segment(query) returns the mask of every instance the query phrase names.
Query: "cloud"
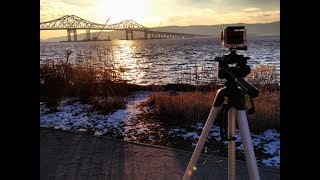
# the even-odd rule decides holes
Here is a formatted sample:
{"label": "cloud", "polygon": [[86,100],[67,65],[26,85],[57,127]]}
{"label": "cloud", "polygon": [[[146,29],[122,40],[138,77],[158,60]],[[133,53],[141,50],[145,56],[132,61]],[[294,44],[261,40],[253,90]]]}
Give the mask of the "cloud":
{"label": "cloud", "polygon": [[63,2],[67,4],[78,6],[93,6],[97,4],[97,2],[102,1],[100,0],[60,0]]}
{"label": "cloud", "polygon": [[280,19],[280,10],[275,10],[277,11],[266,11],[261,13],[260,16],[261,18],[265,18],[266,20],[271,19],[274,21],[279,21]]}
{"label": "cloud", "polygon": [[190,22],[190,18],[189,17],[181,16],[175,16],[173,17],[169,17],[166,19],[165,20],[165,24],[170,25],[178,25],[176,24],[183,25],[188,25],[192,22]]}
{"label": "cloud", "polygon": [[[270,22],[279,21],[280,19],[280,10],[276,10],[274,11],[261,11],[247,12],[243,13],[243,18],[248,22],[253,23]],[[248,14],[249,13],[251,14]]]}
{"label": "cloud", "polygon": [[77,5],[67,4],[61,0],[41,0],[40,3],[40,22],[43,22],[53,20],[61,17],[65,15],[75,15],[90,21],[96,22],[95,17],[96,15],[92,12],[94,12],[94,7],[92,6],[88,6],[82,7]]}
{"label": "cloud", "polygon": [[[264,9],[270,10],[271,9],[278,8],[280,5],[280,0],[231,0],[175,0],[175,4],[179,4],[182,8],[185,6],[191,6],[201,8],[206,8],[204,7],[222,9],[220,10],[230,9],[230,8],[234,10],[238,9],[239,10],[248,7],[260,7]],[[170,4],[171,0],[167,2]],[[166,1],[164,0],[159,0],[162,1]]]}
{"label": "cloud", "polygon": [[250,8],[246,8],[241,11],[243,11],[247,12],[260,11],[261,9],[262,8],[248,7]]}
{"label": "cloud", "polygon": [[223,14],[220,13],[216,13],[213,11],[210,13],[205,14],[204,10],[202,14],[189,16],[174,16],[168,17],[165,19],[166,25],[209,25],[222,24],[243,23],[263,23],[279,21],[280,19],[280,13],[279,9],[274,11],[247,11],[231,12],[227,12]]}
{"label": "cloud", "polygon": [[60,2],[56,1],[41,1],[40,4],[40,22],[42,22],[52,20],[60,17],[64,15],[65,15],[62,10],[64,6],[64,4]]}

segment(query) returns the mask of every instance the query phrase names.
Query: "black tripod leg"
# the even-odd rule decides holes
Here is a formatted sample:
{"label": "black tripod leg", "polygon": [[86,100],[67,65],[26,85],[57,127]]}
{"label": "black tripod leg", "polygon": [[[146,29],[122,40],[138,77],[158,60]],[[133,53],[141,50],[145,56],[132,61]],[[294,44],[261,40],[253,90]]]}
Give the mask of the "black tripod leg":
{"label": "black tripod leg", "polygon": [[223,104],[224,108],[222,112],[223,112],[223,117],[222,124],[220,128],[222,130],[221,133],[222,131],[223,140],[227,140],[228,136],[227,132],[228,126],[228,112],[230,108],[228,105],[229,104],[224,104],[224,106]]}
{"label": "black tripod leg", "polygon": [[228,104],[223,104],[221,108],[220,112],[217,117],[217,122],[220,128],[220,135],[221,141],[227,140],[227,135],[228,119],[228,112],[229,108]]}

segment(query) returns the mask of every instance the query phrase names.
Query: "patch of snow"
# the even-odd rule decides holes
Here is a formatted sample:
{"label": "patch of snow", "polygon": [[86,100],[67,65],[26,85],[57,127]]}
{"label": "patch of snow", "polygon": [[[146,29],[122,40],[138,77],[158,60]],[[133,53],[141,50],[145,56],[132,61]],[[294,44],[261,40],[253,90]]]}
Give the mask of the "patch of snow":
{"label": "patch of snow", "polygon": [[280,149],[279,151],[280,143],[280,142],[275,140],[275,141],[270,142],[264,145],[264,152],[268,154],[279,154],[280,156]]}
{"label": "patch of snow", "polygon": [[212,133],[208,135],[210,135],[209,138],[215,138],[216,140],[220,140],[221,139],[220,136],[220,127],[217,126],[213,126],[213,127],[210,132]]}
{"label": "patch of snow", "polygon": [[[78,101],[74,101],[74,99],[67,98],[62,100],[61,101],[57,108],[57,112],[49,113],[49,110],[43,102],[40,102],[40,126],[45,127],[51,127],[57,129],[69,130],[73,130],[82,132],[90,129],[94,129],[94,135],[100,136],[107,132],[112,128],[118,132],[123,133],[124,126],[125,122],[127,122],[139,113],[139,108],[138,110],[137,105],[143,101],[149,96],[149,92],[143,91],[139,91],[133,95],[128,97],[128,102],[125,109],[120,109],[112,114],[106,115],[100,115],[98,111],[88,112],[88,109],[92,109],[92,105],[84,104]],[[141,129],[137,132],[147,131],[146,127],[141,127]]]}
{"label": "patch of snow", "polygon": [[199,137],[199,136],[197,132],[188,132],[185,134],[181,136],[185,139],[189,138],[190,139],[195,139],[193,140],[197,139],[198,141]]}
{"label": "patch of snow", "polygon": [[278,156],[273,156],[275,157],[264,159],[260,162],[266,166],[268,166],[280,168],[280,157]]}
{"label": "patch of snow", "polygon": [[[270,129],[263,132],[263,133],[259,135],[251,134],[252,143],[254,148],[263,148],[263,153],[268,154],[272,156],[272,158],[267,158],[262,160],[261,163],[267,166],[280,167],[280,133],[273,129]],[[194,131],[187,131],[183,129],[181,129],[175,128],[170,130],[169,133],[172,137],[182,137],[185,139],[195,140],[199,140],[199,137],[201,133],[203,125],[205,124],[199,123],[197,125],[193,127]],[[220,127],[216,126],[213,126],[209,133],[208,137],[208,139],[213,138],[214,138],[219,141],[221,140],[220,135]],[[244,151],[244,148],[241,139],[240,129],[236,129],[235,133],[236,137],[236,141],[235,139],[236,144],[240,144],[236,147],[237,150]],[[193,141],[192,145],[193,147],[197,145]],[[227,145],[229,141],[224,141],[224,144]],[[201,130],[200,132],[198,131]]]}

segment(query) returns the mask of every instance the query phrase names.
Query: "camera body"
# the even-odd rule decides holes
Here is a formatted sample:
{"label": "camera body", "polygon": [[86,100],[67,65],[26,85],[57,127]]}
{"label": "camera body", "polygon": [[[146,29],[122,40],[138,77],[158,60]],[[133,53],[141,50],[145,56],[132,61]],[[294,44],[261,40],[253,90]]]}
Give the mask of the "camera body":
{"label": "camera body", "polygon": [[[229,48],[230,52],[228,55],[224,55],[221,57],[215,57],[215,61],[219,61],[219,68],[218,77],[222,79],[233,79],[234,77],[240,77],[242,78],[248,75],[251,71],[250,66],[247,65],[247,60],[250,58],[245,56],[236,54],[236,50],[247,50],[247,44],[246,46],[247,41],[246,36],[246,28],[243,26],[227,26],[221,33],[221,37],[222,45],[227,48]],[[229,64],[237,64],[234,66],[229,68]],[[233,76],[235,76],[231,78],[230,74]]]}
{"label": "camera body", "polygon": [[243,26],[227,26],[221,33],[221,37],[222,45],[227,48],[231,49],[242,50],[247,50],[247,44],[246,46],[247,40],[246,33],[247,31],[245,27]]}

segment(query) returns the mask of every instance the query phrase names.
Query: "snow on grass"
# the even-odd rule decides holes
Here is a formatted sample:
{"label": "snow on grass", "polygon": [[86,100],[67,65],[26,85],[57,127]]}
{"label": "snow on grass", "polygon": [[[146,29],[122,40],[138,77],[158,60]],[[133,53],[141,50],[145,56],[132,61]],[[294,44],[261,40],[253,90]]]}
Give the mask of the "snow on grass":
{"label": "snow on grass", "polygon": [[[262,134],[258,135],[253,134],[251,135],[252,139],[252,143],[255,149],[260,148],[264,149],[263,150],[262,152],[271,157],[269,158],[264,158],[259,162],[267,166],[278,167],[279,169],[280,165],[280,133],[275,130],[270,129],[265,131]],[[170,130],[169,133],[172,137],[181,137],[185,139],[185,140],[189,139],[194,141],[198,141],[199,138],[202,130],[203,124],[199,123],[195,126],[191,127],[192,130],[187,131],[187,130],[175,128]],[[220,128],[216,126],[213,126],[209,133],[208,138],[209,139],[213,138],[218,141],[220,141],[221,140],[220,135]],[[236,135],[236,141],[235,141],[237,145],[236,149],[243,152],[244,150],[243,145],[241,139],[240,130],[236,129],[235,133]],[[227,145],[229,141],[224,141],[224,144]],[[196,144],[192,142],[192,146],[196,147]]]}
{"label": "snow on grass", "polygon": [[[140,91],[129,97],[128,98],[128,102],[125,109],[120,109],[112,114],[106,115],[102,115],[95,111],[91,111],[93,105],[84,104],[69,98],[62,100],[59,105],[57,109],[58,111],[53,113],[49,113],[49,109],[45,105],[45,103],[40,102],[40,126],[45,127],[49,127],[57,129],[69,130],[82,132],[83,131],[93,130],[95,135],[99,136],[107,132],[111,129],[121,134],[125,131],[124,123],[128,121],[138,113],[139,109],[136,108],[137,105],[144,100],[149,96],[149,92]],[[145,130],[144,126],[140,131]]]}
{"label": "snow on grass", "polygon": [[45,107],[45,104],[40,104],[40,125],[44,127],[52,127],[56,129],[70,130],[71,129],[77,127],[87,127],[92,126],[92,121],[97,120],[97,117],[94,115],[97,115],[97,111],[89,114],[85,112],[90,108],[90,105],[86,105],[79,103],[81,102],[77,102],[70,104],[69,103],[73,100],[67,99],[63,99],[65,100],[62,100],[57,108],[58,111],[54,113],[49,113],[49,109]]}
{"label": "snow on grass", "polygon": [[[267,166],[280,167],[280,133],[273,129],[270,129],[265,131],[260,135],[252,135],[252,143],[255,149],[256,148],[262,148],[264,153],[267,155],[271,156],[270,158],[266,158],[261,160],[261,163]],[[243,143],[237,147],[235,147],[239,150],[244,151]],[[241,138],[239,134],[240,133],[238,130],[238,135],[236,143],[237,142],[241,142]]]}
{"label": "snow on grass", "polygon": [[[195,126],[191,126],[191,129],[195,130],[193,131],[189,131],[182,129],[176,128],[169,130],[168,134],[172,136],[173,137],[181,137],[186,140],[187,139],[192,139],[197,141],[200,137],[202,129],[203,129],[203,125],[202,123],[197,123]],[[209,139],[211,138],[215,138],[216,140],[220,140],[220,128],[216,126],[212,126],[214,127],[210,130],[208,137]]]}

